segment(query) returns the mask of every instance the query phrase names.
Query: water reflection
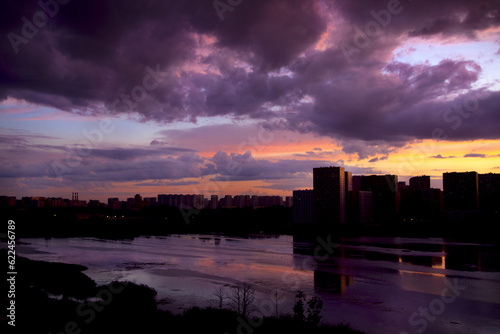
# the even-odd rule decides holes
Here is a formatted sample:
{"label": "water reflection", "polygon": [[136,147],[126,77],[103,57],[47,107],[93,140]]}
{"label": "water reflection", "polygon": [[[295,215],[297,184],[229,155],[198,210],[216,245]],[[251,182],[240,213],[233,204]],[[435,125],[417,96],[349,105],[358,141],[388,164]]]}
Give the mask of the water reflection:
{"label": "water reflection", "polygon": [[[500,264],[497,246],[466,243],[456,243],[440,239],[421,243],[415,242],[403,242],[403,240],[377,240],[377,238],[357,239],[347,239],[340,238],[337,242],[341,245],[331,254],[331,258],[368,260],[373,261],[383,261],[403,263],[424,266],[431,268],[444,270],[448,269],[464,271],[484,271],[495,272],[500,271]],[[314,238],[293,237],[293,254],[314,256],[314,251],[321,244]],[[322,237],[324,241],[327,237]]]}
{"label": "water reflection", "polygon": [[331,292],[339,294],[344,294],[347,287],[353,284],[354,278],[350,276],[328,272],[327,271],[315,270],[314,273],[314,287],[317,292],[324,291]]}
{"label": "water reflection", "polygon": [[90,268],[85,272],[100,285],[113,279],[126,280],[151,286],[158,291],[158,300],[168,300],[170,304],[162,304],[161,308],[175,313],[192,306],[205,307],[213,300],[212,292],[216,287],[233,285],[239,281],[251,283],[257,291],[257,302],[268,301],[274,290],[282,293],[285,301],[279,312],[292,313],[296,290],[300,290],[309,296],[317,295],[324,303],[323,318],[334,323],[348,322],[367,333],[382,334],[397,334],[406,329],[413,330],[408,318],[422,307],[436,306],[435,301],[450,284],[467,287],[453,303],[446,304],[445,313],[429,325],[428,333],[444,334],[452,332],[489,333],[485,328],[498,328],[500,316],[500,275],[494,271],[500,264],[500,252],[498,246],[461,243],[439,239],[386,238],[378,237],[339,238],[324,236],[321,243],[316,237],[300,238],[285,236],[276,239],[227,237],[215,235],[177,235],[160,238],[137,238],[132,241],[104,241],[86,238],[43,240],[39,239],[23,240],[24,253],[33,259],[81,264]]}

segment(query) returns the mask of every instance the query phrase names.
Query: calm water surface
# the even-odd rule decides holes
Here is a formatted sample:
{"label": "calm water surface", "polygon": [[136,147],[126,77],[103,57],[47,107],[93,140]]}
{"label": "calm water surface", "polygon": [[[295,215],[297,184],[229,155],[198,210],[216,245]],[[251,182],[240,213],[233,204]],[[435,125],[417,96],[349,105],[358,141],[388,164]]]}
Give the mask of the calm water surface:
{"label": "calm water surface", "polygon": [[[323,316],[325,321],[335,323],[346,322],[356,329],[375,334],[408,333],[500,333],[500,252],[498,246],[453,242],[437,239],[387,238],[374,237],[344,238],[333,245],[324,246],[286,236],[247,239],[221,236],[195,235],[173,235],[165,237],[142,237],[131,240],[112,241],[89,238],[46,239],[22,239],[26,244],[18,248],[19,254],[35,260],[56,261],[83,265],[89,268],[85,273],[99,284],[105,284],[112,280],[128,280],[149,285],[157,290],[160,307],[175,313],[192,306],[215,306],[214,290],[221,285],[232,285],[239,281],[251,283],[257,292],[255,306],[263,312],[271,313],[274,307],[274,292],[279,291],[279,312],[292,312],[295,291],[302,290],[308,296],[318,296],[324,301]],[[329,258],[324,257],[329,247],[332,253]]]}

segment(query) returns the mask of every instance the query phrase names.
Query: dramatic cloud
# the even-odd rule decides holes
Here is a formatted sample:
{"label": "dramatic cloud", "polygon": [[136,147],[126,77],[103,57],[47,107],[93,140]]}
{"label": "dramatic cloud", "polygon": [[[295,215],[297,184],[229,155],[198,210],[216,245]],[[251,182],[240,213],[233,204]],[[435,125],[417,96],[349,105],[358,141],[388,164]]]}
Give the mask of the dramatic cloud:
{"label": "dramatic cloud", "polygon": [[[329,4],[320,1],[282,0],[243,2],[220,18],[211,1],[192,0],[183,2],[151,0],[145,5],[129,0],[116,2],[91,0],[83,2],[71,2],[52,10],[46,24],[23,27],[25,17],[31,21],[42,8],[34,2],[11,2],[0,15],[0,29],[10,38],[3,38],[0,48],[4,56],[0,70],[0,99],[11,97],[51,106],[75,113],[109,113],[138,112],[144,120],[167,122],[181,119],[194,120],[199,116],[236,115],[262,119],[279,118],[282,126],[302,132],[312,132],[346,140],[402,142],[417,138],[432,138],[434,128],[444,128],[447,138],[455,140],[487,138],[498,138],[499,115],[496,111],[500,100],[499,93],[487,95],[472,88],[482,70],[473,60],[444,60],[436,65],[413,65],[386,60],[403,39],[411,36],[472,39],[479,33],[500,26],[498,1],[455,1],[431,2],[366,1],[354,2],[344,0]],[[455,112],[445,113],[448,109],[465,103],[478,94],[483,94],[474,117],[464,123]],[[365,31],[369,21],[383,25],[382,30],[361,48],[359,31]],[[338,45],[342,42],[349,43],[361,49],[353,63],[346,62],[345,52]],[[322,49],[314,49],[320,40],[326,46]],[[29,38],[22,35],[34,27]]]}
{"label": "dramatic cloud", "polygon": [[[174,0],[118,1],[102,0],[70,1],[63,5],[53,1],[6,1],[0,13],[0,116],[8,115],[0,131],[0,177],[8,182],[15,178],[32,181],[34,188],[91,182],[100,187],[110,187],[110,182],[131,182],[145,186],[194,186],[192,178],[221,181],[259,181],[262,189],[290,190],[284,180],[299,187],[309,180],[312,168],[322,164],[367,163],[388,164],[393,162],[392,155],[423,142],[500,140],[500,97],[498,71],[491,70],[498,62],[498,33],[500,29],[500,2],[496,0],[472,1],[463,0],[421,1],[374,0],[272,0],[232,1],[224,10],[205,0]],[[61,115],[73,118],[98,120],[107,117],[117,121],[116,132],[81,156],[61,179],[54,181],[54,161],[68,166],[68,152],[76,152],[82,127],[66,128]],[[469,147],[461,151],[426,151],[425,156],[436,159],[493,157],[494,147],[482,148]],[[42,119],[45,132],[39,134],[26,130]],[[318,140],[302,147],[300,141],[307,136]],[[420,51],[422,46],[442,48],[427,54]],[[16,117],[27,109],[33,114],[26,118]],[[376,171],[353,167],[353,172]],[[472,52],[477,45],[482,55]],[[131,120],[142,126],[128,126]]]}

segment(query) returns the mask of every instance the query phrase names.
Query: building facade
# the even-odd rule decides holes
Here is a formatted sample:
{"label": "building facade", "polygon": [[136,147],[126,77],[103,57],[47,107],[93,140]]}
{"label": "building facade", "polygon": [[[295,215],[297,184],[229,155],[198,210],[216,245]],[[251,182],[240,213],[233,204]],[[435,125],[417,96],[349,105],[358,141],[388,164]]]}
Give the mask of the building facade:
{"label": "building facade", "polygon": [[346,193],[345,188],[346,184],[345,179],[345,171],[343,167],[320,167],[313,169],[313,182],[314,204],[314,217],[315,221],[321,224],[341,224],[345,223],[346,212],[345,208],[346,202]]}
{"label": "building facade", "polygon": [[471,211],[479,210],[479,180],[477,172],[451,172],[449,173],[443,173],[443,180],[444,202],[446,210]]}

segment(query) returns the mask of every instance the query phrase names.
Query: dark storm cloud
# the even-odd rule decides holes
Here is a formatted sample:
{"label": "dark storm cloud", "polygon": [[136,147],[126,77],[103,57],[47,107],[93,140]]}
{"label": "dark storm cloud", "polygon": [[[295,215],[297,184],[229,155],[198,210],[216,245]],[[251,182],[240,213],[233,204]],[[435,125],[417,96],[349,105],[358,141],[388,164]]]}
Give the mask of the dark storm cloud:
{"label": "dark storm cloud", "polygon": [[[489,92],[485,90],[472,90],[472,85],[478,78],[482,69],[472,61],[462,61],[444,60],[436,65],[422,65],[414,66],[398,63],[390,63],[385,68],[386,72],[377,72],[372,68],[364,73],[354,69],[349,70],[348,80],[337,79],[312,87],[307,93],[316,100],[312,111],[305,111],[302,116],[293,115],[284,122],[269,125],[269,128],[291,128],[303,132],[312,131],[323,135],[341,139],[344,152],[349,153],[358,153],[361,159],[376,153],[388,154],[388,150],[380,150],[384,147],[400,147],[415,139],[439,139],[457,140],[494,139],[499,138],[500,118],[498,111],[500,103],[500,92]],[[450,99],[450,94],[459,96]]]}
{"label": "dark storm cloud", "polygon": [[[108,107],[123,94],[129,94],[134,87],[143,83],[148,67],[155,69],[159,67],[164,76],[162,84],[136,109],[147,118],[162,120],[172,120],[187,117],[182,111],[192,104],[196,107],[195,93],[183,95],[183,85],[195,85],[199,79],[190,76],[185,83],[177,74],[178,66],[196,60],[195,49],[199,42],[195,34],[208,34],[216,37],[218,51],[213,56],[204,58],[205,62],[217,61],[214,57],[224,57],[226,49],[233,56],[241,58],[260,68],[271,69],[286,65],[315,41],[323,30],[325,25],[318,12],[318,6],[302,0],[287,1],[286,7],[283,1],[255,1],[242,5],[228,15],[224,22],[220,21],[211,1],[147,1],[139,2],[128,0],[119,2],[90,0],[86,1],[72,1],[64,6],[60,5],[56,14],[48,19],[48,24],[37,29],[30,39],[23,37],[23,17],[32,20],[32,15],[42,9],[34,2],[11,2],[5,6],[0,14],[0,30],[5,37],[11,32],[24,39],[27,43],[10,42],[8,38],[3,38],[0,47],[3,56],[0,68],[0,98],[10,96],[52,106],[65,110],[94,111],[98,103],[105,103]],[[212,95],[217,95],[219,89],[224,89],[226,81],[239,80],[251,89],[254,78],[242,78],[236,72],[226,78],[218,78]],[[208,93],[207,104],[220,107]],[[213,80],[208,77],[203,80],[211,84]],[[264,100],[269,97],[265,93],[260,99]],[[256,106],[251,104],[246,111]],[[195,114],[202,111],[190,110]],[[160,105],[160,112],[154,111]]]}
{"label": "dark storm cloud", "polygon": [[241,57],[262,69],[274,69],[287,65],[313,43],[317,40],[326,27],[326,23],[320,13],[321,9],[316,1],[294,0],[266,0],[244,1],[235,8],[232,12],[228,12],[224,17],[224,21],[220,22],[212,6],[212,1],[206,1],[200,0],[195,2],[187,12],[192,18],[191,22],[197,30],[214,33],[218,38],[220,46],[229,48],[237,51]]}
{"label": "dark storm cloud", "polygon": [[[75,113],[117,113],[138,112],[142,120],[166,122],[218,115],[247,116],[273,122],[267,128],[283,128],[329,136],[341,142],[346,153],[356,153],[362,159],[378,154],[388,155],[394,147],[401,147],[412,140],[433,138],[457,140],[496,139],[500,136],[499,92],[486,93],[480,89],[472,90],[483,70],[472,60],[444,60],[438,64],[411,65],[389,60],[393,51],[411,36],[444,40],[448,38],[475,39],[482,32],[500,25],[500,1],[398,1],[390,0],[335,1],[275,0],[244,1],[225,13],[222,22],[211,1],[198,0],[184,1],[77,1],[58,6],[57,12],[29,38],[23,37],[24,18],[32,22],[34,14],[41,10],[36,1],[6,2],[0,14],[0,30],[3,37],[0,43],[0,100],[11,97],[58,108]],[[396,8],[386,25],[348,60],[339,45],[341,41],[356,46],[356,28],[365,31],[368,23],[377,21],[372,11],[380,18],[389,7]],[[129,151],[111,152],[95,151],[98,156],[121,160],[137,157],[140,153]],[[313,48],[327,30],[327,22],[333,27],[328,36],[331,45],[323,49]],[[7,36],[13,32],[27,41],[14,47]],[[150,146],[162,146],[157,139]]]}
{"label": "dark storm cloud", "polygon": [[[342,138],[361,139],[367,141],[385,140],[392,141],[405,141],[415,137],[420,138],[430,138],[435,127],[446,125],[439,113],[458,103],[462,104],[465,97],[461,96],[451,103],[435,101],[437,97],[456,91],[469,88],[481,71],[473,62],[457,62],[446,60],[435,66],[413,66],[402,64],[389,64],[386,68],[390,74],[372,71],[365,73],[354,70],[349,73],[349,81],[340,80],[317,86],[309,92],[316,100],[314,110],[307,120],[311,123],[313,129],[323,135],[338,136]],[[483,108],[492,117],[497,118],[494,106],[488,108],[488,102],[484,101]],[[293,127],[295,119],[290,122]]]}
{"label": "dark storm cloud", "polygon": [[335,0],[334,7],[341,12],[343,17],[351,24],[356,24],[364,28],[365,24],[374,19],[370,11],[378,12],[388,9],[389,3],[396,8],[402,8],[402,13],[392,16],[387,29],[394,33],[405,34],[412,36],[454,35],[461,34],[471,36],[480,31],[499,25],[500,17],[500,4],[499,0],[487,1],[455,0],[429,1],[408,1],[386,0],[363,0],[359,1],[341,0]]}

